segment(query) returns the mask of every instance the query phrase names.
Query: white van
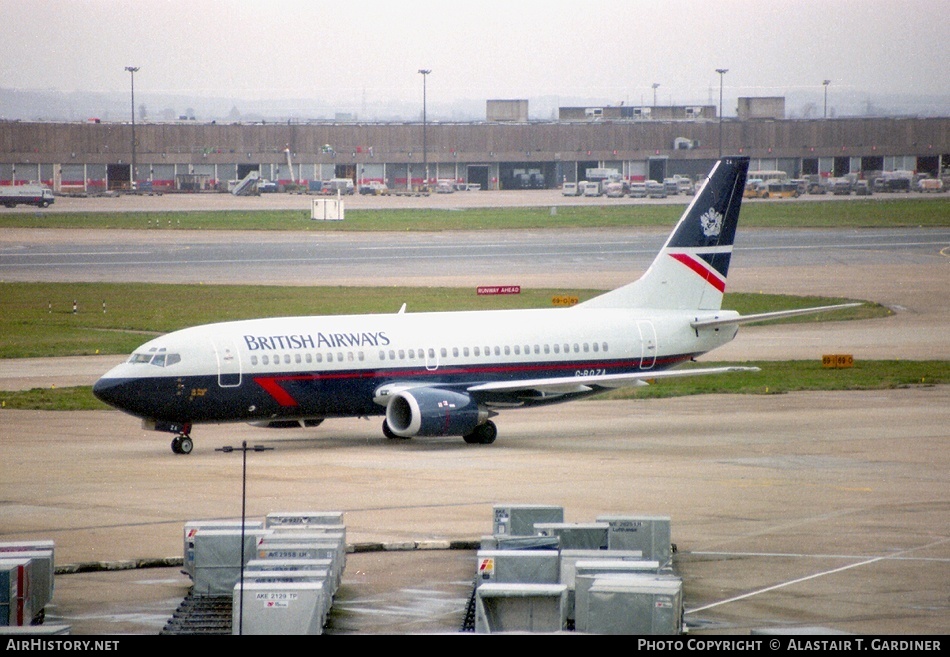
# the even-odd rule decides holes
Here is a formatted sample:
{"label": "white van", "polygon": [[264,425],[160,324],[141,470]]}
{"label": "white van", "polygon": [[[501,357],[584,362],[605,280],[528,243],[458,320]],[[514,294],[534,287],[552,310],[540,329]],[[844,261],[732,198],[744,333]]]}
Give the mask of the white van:
{"label": "white van", "polygon": [[342,195],[351,195],[355,193],[355,189],[353,180],[348,178],[334,178],[326,183],[325,188],[329,188],[332,192],[338,192]]}

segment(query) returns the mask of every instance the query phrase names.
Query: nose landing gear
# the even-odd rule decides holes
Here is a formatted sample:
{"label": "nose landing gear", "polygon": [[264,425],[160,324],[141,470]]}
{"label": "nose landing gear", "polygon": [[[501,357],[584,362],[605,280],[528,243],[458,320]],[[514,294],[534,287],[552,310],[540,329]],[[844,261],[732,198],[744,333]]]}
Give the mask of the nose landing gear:
{"label": "nose landing gear", "polygon": [[193,442],[189,435],[191,427],[190,423],[183,426],[181,431],[171,442],[171,448],[174,454],[190,454],[193,449]]}

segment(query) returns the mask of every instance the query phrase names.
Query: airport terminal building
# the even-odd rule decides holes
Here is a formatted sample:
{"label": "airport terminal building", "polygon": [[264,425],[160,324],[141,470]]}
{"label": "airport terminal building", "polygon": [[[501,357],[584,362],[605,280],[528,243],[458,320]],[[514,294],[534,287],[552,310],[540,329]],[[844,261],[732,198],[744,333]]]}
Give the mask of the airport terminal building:
{"label": "airport terminal building", "polygon": [[938,178],[950,168],[950,118],[851,118],[785,119],[782,98],[740,99],[737,116],[719,120],[715,107],[561,107],[557,121],[528,121],[526,100],[487,101],[486,121],[449,123],[439,121],[389,122],[327,121],[271,123],[113,122],[52,123],[17,121],[0,122],[0,185],[42,182],[61,194],[89,194],[132,189],[162,191],[227,191],[229,181],[241,180],[252,172],[285,188],[292,185],[311,191],[332,178],[349,178],[357,185],[376,180],[394,190],[411,190],[443,180],[477,189],[552,188],[585,179],[588,169],[616,169],[627,181],[659,180],[678,174],[694,178],[706,174],[720,153],[749,155],[752,170],[782,170],[790,177],[869,177],[892,171],[910,171]]}

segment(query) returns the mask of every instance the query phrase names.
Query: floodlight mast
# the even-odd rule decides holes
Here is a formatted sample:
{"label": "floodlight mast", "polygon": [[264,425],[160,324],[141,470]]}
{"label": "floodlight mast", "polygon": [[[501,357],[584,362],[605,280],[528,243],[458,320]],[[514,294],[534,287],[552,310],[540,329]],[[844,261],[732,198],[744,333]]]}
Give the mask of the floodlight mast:
{"label": "floodlight mast", "polygon": [[724,74],[728,72],[728,69],[720,68],[715,70],[720,76],[720,88],[719,111],[719,158],[722,159],[722,119],[723,97],[723,80]]}
{"label": "floodlight mast", "polygon": [[427,191],[429,177],[428,173],[427,152],[427,126],[426,103],[426,82],[428,74],[432,73],[431,69],[419,69],[418,71],[423,77],[423,150],[424,170],[423,191]]}
{"label": "floodlight mast", "polygon": [[131,128],[132,132],[131,143],[131,167],[130,186],[133,192],[137,188],[136,154],[135,123],[134,79],[134,74],[140,70],[139,67],[131,66],[126,66],[124,69],[130,73],[131,81]]}

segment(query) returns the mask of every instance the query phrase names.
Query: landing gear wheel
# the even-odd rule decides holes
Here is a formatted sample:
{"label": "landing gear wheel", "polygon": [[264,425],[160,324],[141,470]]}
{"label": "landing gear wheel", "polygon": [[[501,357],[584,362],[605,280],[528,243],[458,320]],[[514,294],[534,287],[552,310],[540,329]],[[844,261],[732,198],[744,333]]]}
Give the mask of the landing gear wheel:
{"label": "landing gear wheel", "polygon": [[174,454],[190,454],[193,449],[193,441],[188,435],[179,435],[174,438],[171,443],[171,448]]}
{"label": "landing gear wheel", "polygon": [[497,426],[491,421],[488,421],[478,426],[470,433],[462,437],[467,444],[492,444],[495,440],[497,436]]}

